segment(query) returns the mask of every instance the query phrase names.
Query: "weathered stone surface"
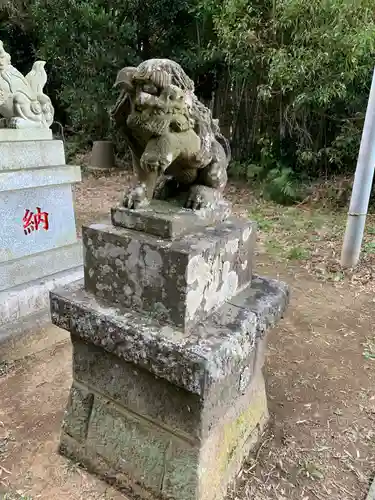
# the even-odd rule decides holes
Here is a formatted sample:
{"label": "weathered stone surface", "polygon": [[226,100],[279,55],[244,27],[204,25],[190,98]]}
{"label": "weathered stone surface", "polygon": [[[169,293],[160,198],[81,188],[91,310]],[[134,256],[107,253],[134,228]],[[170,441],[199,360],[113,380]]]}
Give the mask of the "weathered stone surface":
{"label": "weathered stone surface", "polygon": [[73,347],[73,386],[64,422],[60,450],[65,455],[79,461],[88,469],[114,484],[132,498],[155,500],[223,500],[229,484],[236,476],[244,460],[257,442],[268,420],[267,401],[262,370],[267,329],[276,324],[286,309],[289,298],[289,289],[284,283],[254,276],[251,284],[237,296],[228,300],[203,322],[199,322],[193,330],[187,331],[167,324],[152,316],[108,303],[85,290],[81,281],[51,293],[51,313],[53,323],[71,332]]}
{"label": "weathered stone surface", "polygon": [[73,353],[73,379],[86,387],[93,387],[100,393],[105,394],[115,402],[126,407],[141,417],[151,419],[164,427],[191,439],[199,437],[201,432],[202,406],[199,396],[171,384],[165,380],[156,377],[144,369],[123,360],[105,351],[102,348],[83,342],[72,335]]}
{"label": "weathered stone surface", "polygon": [[256,234],[255,224],[245,220],[229,219],[217,226],[202,228],[201,232],[187,236],[182,236],[170,242],[146,234],[102,224],[83,229],[85,284],[86,290],[114,305],[118,304],[139,311],[148,311],[158,318],[187,330],[192,328],[225,302],[251,283],[253,250]]}
{"label": "weathered stone surface", "polygon": [[[268,421],[268,409],[263,376],[260,372],[252,381],[245,394],[235,402],[227,412],[224,418],[216,425],[201,447],[199,469],[202,479],[200,483],[198,498],[204,500],[214,500],[224,497],[229,483],[235,478],[240,467],[254,446],[258,441],[259,437]],[[176,499],[177,500],[178,496],[176,491]]]}
{"label": "weathered stone surface", "polygon": [[162,497],[183,500],[191,500],[204,497],[198,495],[201,488],[200,481],[200,475],[205,474],[209,474],[211,470],[202,470],[200,463],[200,448],[197,446],[193,447],[187,443],[180,442],[176,440],[171,440],[170,446],[165,463],[165,471],[161,488]]}
{"label": "weathered stone surface", "polygon": [[[220,132],[218,120],[212,118],[211,111],[200,102],[194,92],[194,83],[176,62],[166,59],[150,59],[142,62],[138,67],[127,67],[120,70],[114,86],[120,90],[120,95],[111,113],[113,119],[131,150],[134,170],[137,177],[137,185],[124,194],[123,205],[129,208],[136,208],[148,204],[156,195],[160,199],[168,199],[187,190],[185,201],[185,208],[198,209],[208,207],[222,198],[222,194],[227,182],[227,168],[231,157],[229,141]],[[150,87],[158,89],[157,95]]]}
{"label": "weathered stone surface", "polygon": [[62,453],[79,461],[91,471],[95,472],[114,483],[131,496],[140,494],[140,498],[168,500],[217,500],[224,497],[228,485],[235,476],[243,461],[256,443],[268,419],[267,405],[263,379],[260,373],[246,391],[216,424],[203,442],[192,443],[183,439],[153,423],[150,419],[141,418],[94,391],[94,402],[92,412],[87,421],[87,438],[84,443],[72,438],[72,432],[67,428],[63,429],[60,449]]}
{"label": "weathered stone surface", "polygon": [[86,440],[89,421],[91,414],[94,398],[93,394],[83,388],[80,388],[73,385],[71,389],[68,403],[62,427],[67,434],[78,441],[82,441]]}
{"label": "weathered stone surface", "polygon": [[236,403],[228,410],[223,418],[212,429],[206,440],[198,446],[191,447],[188,443],[173,441],[167,457],[164,478],[162,488],[162,494],[167,498],[186,500],[194,499],[207,500],[213,500],[224,497],[229,483],[235,476],[246,457],[258,440],[259,434],[264,428],[268,420],[268,410],[263,378],[260,373],[247,390],[246,396],[237,399]]}
{"label": "weathered stone surface", "polygon": [[[264,339],[257,342],[249,357],[239,364],[238,370],[211,386],[203,398],[169,383],[165,380],[154,376],[147,371],[104,351],[100,348],[83,342],[72,336],[73,350],[73,377],[75,381],[86,387],[93,387],[100,393],[105,394],[118,404],[123,405],[139,416],[150,419],[162,427],[168,429],[186,439],[193,441],[204,439],[218,420],[224,415],[233,402],[246,392],[254,374],[254,368],[258,350],[263,348]],[[259,364],[258,370],[262,369]]]}
{"label": "weathered stone surface", "polygon": [[177,204],[173,204],[168,202],[153,200],[146,208],[130,209],[123,207],[116,207],[111,210],[111,219],[114,226],[122,227],[128,229],[132,229],[167,239],[173,239],[183,234],[194,233],[209,225],[215,225],[220,223],[227,219],[231,214],[231,207],[230,203],[224,200],[214,206],[195,211],[182,208]]}
{"label": "weathered stone surface", "polygon": [[119,471],[125,473],[135,481],[141,483],[146,489],[159,490],[164,470],[165,453],[169,445],[169,435],[155,427],[150,428],[145,421],[140,421],[124,409],[114,405],[106,399],[96,396],[90,420],[87,438],[87,447],[92,449]]}
{"label": "weathered stone surface", "polygon": [[228,302],[204,323],[199,323],[193,331],[185,333],[179,329],[164,325],[151,317],[122,308],[109,306],[84,290],[82,282],[78,282],[65,288],[51,293],[51,316],[54,324],[71,332],[73,336],[100,347],[124,360],[142,368],[194,394],[205,396],[211,390],[219,390],[220,383],[232,374],[239,373],[239,386],[246,387],[246,382],[249,358],[254,350],[257,337],[261,336],[266,322],[276,322],[283,314],[287,306],[289,295],[288,286],[280,282],[263,278],[255,278],[250,286],[244,294],[247,298],[247,308]]}

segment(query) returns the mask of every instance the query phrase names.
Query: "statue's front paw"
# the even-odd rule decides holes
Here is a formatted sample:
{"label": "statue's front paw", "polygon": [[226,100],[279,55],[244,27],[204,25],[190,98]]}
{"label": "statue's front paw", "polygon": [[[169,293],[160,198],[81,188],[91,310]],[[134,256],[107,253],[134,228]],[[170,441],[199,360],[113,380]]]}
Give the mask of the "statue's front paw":
{"label": "statue's front paw", "polygon": [[149,203],[147,196],[146,186],[143,184],[141,184],[131,189],[125,193],[123,200],[123,207],[131,209],[136,209],[147,206]]}
{"label": "statue's front paw", "polygon": [[189,208],[195,210],[199,210],[205,208],[213,208],[217,202],[218,203],[223,200],[221,192],[216,189],[212,188],[202,185],[193,185],[190,189],[189,194],[187,200],[185,204],[185,208]]}

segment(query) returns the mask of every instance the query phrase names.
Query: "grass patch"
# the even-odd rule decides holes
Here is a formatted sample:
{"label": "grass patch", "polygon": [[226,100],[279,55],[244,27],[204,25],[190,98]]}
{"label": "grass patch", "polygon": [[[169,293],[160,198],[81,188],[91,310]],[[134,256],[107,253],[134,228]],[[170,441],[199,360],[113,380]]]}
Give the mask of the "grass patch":
{"label": "grass patch", "polygon": [[[363,252],[370,254],[375,254],[375,242],[365,242],[363,246]],[[371,232],[370,234],[372,234]]]}
{"label": "grass patch", "polygon": [[354,269],[342,269],[340,260],[344,234],[347,220],[347,214],[344,210],[336,211],[304,205],[287,207],[281,206],[267,200],[254,198],[247,216],[258,224],[258,246],[260,253],[267,255],[276,262],[292,265],[299,264],[321,281],[328,281],[335,284],[344,283],[350,283],[367,286],[373,282],[375,263],[375,214],[370,213],[367,217],[360,261]]}
{"label": "grass patch", "polygon": [[368,338],[364,344],[363,346],[364,346],[363,356],[364,356],[366,360],[375,360],[375,338]]}
{"label": "grass patch", "polygon": [[265,241],[265,246],[268,253],[274,256],[277,256],[282,254],[284,250],[283,246],[280,243],[277,239],[270,238]]}
{"label": "grass patch", "polygon": [[342,233],[345,226],[345,214],[320,211],[296,206],[290,207],[284,207],[264,201],[259,203],[249,211],[249,218],[257,222],[259,239],[264,245],[265,251],[280,261],[306,261],[319,252],[319,248],[323,246],[325,251],[329,248],[331,239],[337,240]]}
{"label": "grass patch", "polygon": [[360,262],[354,269],[341,269],[340,260],[344,234],[347,220],[347,213],[343,210],[334,211],[313,206],[299,205],[288,207],[281,206],[267,200],[254,198],[252,207],[248,212],[248,217],[258,223],[258,238],[260,253],[268,255],[276,262],[283,262],[287,264],[299,264],[321,281],[329,281],[336,284],[347,282],[366,285],[373,281],[375,262],[375,214],[370,213],[367,217]]}
{"label": "grass patch", "polygon": [[287,256],[288,260],[305,260],[309,258],[310,254],[309,250],[300,246],[296,246],[298,247],[293,247],[289,249]]}

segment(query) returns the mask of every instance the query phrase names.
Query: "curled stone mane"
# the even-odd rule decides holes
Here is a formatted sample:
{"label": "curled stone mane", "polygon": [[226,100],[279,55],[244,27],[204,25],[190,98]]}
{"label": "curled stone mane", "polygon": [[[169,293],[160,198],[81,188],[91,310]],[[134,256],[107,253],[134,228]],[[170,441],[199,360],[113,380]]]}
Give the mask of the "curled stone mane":
{"label": "curled stone mane", "polygon": [[141,63],[137,69],[137,74],[136,78],[143,78],[152,80],[156,84],[160,84],[163,86],[173,84],[186,91],[194,92],[194,83],[186,74],[180,65],[173,61],[166,59],[151,59]]}

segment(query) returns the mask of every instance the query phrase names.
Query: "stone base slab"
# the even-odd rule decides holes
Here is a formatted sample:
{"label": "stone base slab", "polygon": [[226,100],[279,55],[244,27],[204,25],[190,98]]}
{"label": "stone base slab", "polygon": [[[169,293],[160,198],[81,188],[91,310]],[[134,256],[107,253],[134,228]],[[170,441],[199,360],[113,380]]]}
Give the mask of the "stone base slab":
{"label": "stone base slab", "polygon": [[204,441],[187,440],[154,423],[151,418],[145,419],[121,406],[103,394],[74,382],[72,387],[60,442],[60,452],[64,455],[78,461],[90,471],[97,474],[107,481],[114,484],[132,499],[137,498],[156,500],[221,500],[225,495],[228,486],[235,477],[243,462],[256,444],[268,420],[267,402],[262,374],[258,374],[244,396],[240,398],[213,427]]}
{"label": "stone base slab", "polygon": [[251,360],[259,338],[281,318],[288,304],[289,294],[288,287],[284,283],[264,278],[255,278],[250,286],[235,298],[236,306],[229,300],[217,311],[204,322],[198,324],[192,332],[186,334],[179,328],[170,326],[144,314],[140,314],[128,309],[111,306],[97,298],[85,290],[81,281],[51,292],[51,310],[52,322],[61,328],[68,330],[74,338],[98,347],[125,361],[144,369],[153,375],[201,397],[206,397],[212,393],[218,398],[229,402],[229,393],[223,394],[224,389],[237,391],[246,389],[252,375],[254,366]]}
{"label": "stone base slab", "polygon": [[212,207],[195,211],[188,209],[184,209],[180,205],[169,202],[153,200],[148,207],[137,209],[130,209],[122,207],[116,207],[111,210],[111,216],[113,225],[139,231],[166,239],[173,239],[181,235],[191,233],[195,233],[207,226],[214,226],[226,220],[231,214],[231,204],[226,201],[219,202]]}
{"label": "stone base slab", "polygon": [[0,172],[25,170],[34,169],[40,167],[51,167],[65,165],[65,156],[64,145],[61,140],[35,140],[27,139],[16,144],[12,142],[0,141]]}
{"label": "stone base slab", "polygon": [[37,188],[44,186],[54,186],[64,184],[71,184],[79,182],[81,179],[81,172],[80,167],[69,165],[60,165],[62,166],[46,167],[40,167],[33,169],[24,169],[17,171],[8,171],[0,172],[0,192],[5,191],[12,191]]}
{"label": "stone base slab", "polygon": [[63,246],[26,256],[17,259],[4,262],[0,262],[0,292],[31,281],[42,280],[44,276],[50,276],[82,265],[82,241],[78,241],[70,245]]}
{"label": "stone base slab", "polygon": [[0,128],[0,142],[30,141],[47,140],[52,140],[53,136],[51,129],[43,128],[12,129]]}
{"label": "stone base slab", "polygon": [[22,285],[0,292],[0,327],[7,327],[0,336],[0,342],[7,337],[7,332],[12,335],[12,324],[17,324],[24,319],[28,318],[32,315],[40,312],[49,310],[50,300],[49,294],[54,288],[63,286],[80,279],[83,277],[83,267],[80,265],[73,268]]}

